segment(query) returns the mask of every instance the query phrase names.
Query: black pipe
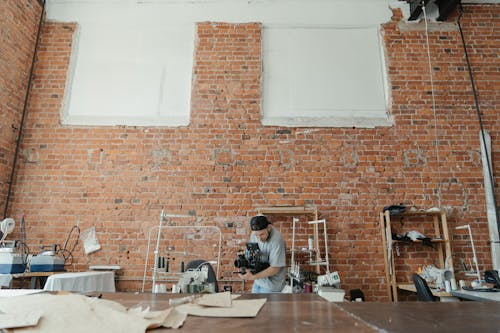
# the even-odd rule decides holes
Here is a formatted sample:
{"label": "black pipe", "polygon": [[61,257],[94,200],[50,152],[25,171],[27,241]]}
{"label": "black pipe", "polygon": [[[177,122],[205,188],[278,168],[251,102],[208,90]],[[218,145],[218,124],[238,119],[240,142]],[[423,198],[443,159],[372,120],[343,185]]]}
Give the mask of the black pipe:
{"label": "black pipe", "polygon": [[32,61],[28,82],[27,88],[25,96],[23,109],[22,114],[16,146],[15,151],[13,163],[10,177],[8,189],[4,210],[4,220],[7,216],[8,207],[12,190],[13,180],[14,182],[15,171],[19,150],[24,122],[28,101],[29,100],[31,83],[33,78],[33,73],[38,47],[39,42],[42,28],[43,20],[45,13],[45,4],[46,0],[39,0],[42,9],[38,26],[38,30]]}
{"label": "black pipe", "polygon": [[[487,166],[490,180],[492,188],[492,194],[494,203],[496,219],[497,223],[497,228],[499,235],[500,240],[500,223],[496,197],[494,185],[495,184],[494,180],[489,156],[484,133],[484,128],[477,95],[474,78],[465,40],[461,25],[461,19],[464,12],[463,7],[461,1],[459,2],[460,13],[457,21],[461,37],[464,50],[465,58],[467,63],[470,80],[473,92],[476,110],[480,126],[482,143],[484,147],[485,151]],[[500,243],[500,241],[494,241],[490,240],[489,242]]]}

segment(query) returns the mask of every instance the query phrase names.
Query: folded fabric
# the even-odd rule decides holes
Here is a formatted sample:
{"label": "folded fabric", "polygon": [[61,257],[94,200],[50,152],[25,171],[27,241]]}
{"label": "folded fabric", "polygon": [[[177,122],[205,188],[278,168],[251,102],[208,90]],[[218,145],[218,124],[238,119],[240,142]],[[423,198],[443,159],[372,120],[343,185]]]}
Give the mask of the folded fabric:
{"label": "folded fabric", "polygon": [[10,314],[0,313],[0,330],[7,329],[18,328],[32,326],[36,326],[42,314],[40,310],[30,311],[26,311],[13,314],[11,312]]}
{"label": "folded fabric", "polygon": [[[7,315],[6,319],[25,319],[27,313],[34,313],[38,311],[41,318],[36,326],[16,328],[16,332],[63,333],[69,330],[73,333],[103,332],[110,333],[119,333],[123,332],[134,333],[144,333],[147,329],[164,326],[163,327],[177,328],[181,326],[186,318],[186,314],[178,312],[174,307],[166,310],[152,312],[147,309],[136,308],[130,310],[116,302],[74,294],[59,295],[43,294],[37,294],[4,298],[0,298],[0,312]],[[18,321],[9,321],[9,328],[20,327],[22,323]]]}
{"label": "folded fabric", "polygon": [[220,307],[231,307],[232,305],[232,297],[230,292],[220,292],[222,293],[206,294],[202,296],[196,300],[196,303],[203,306]]}
{"label": "folded fabric", "polygon": [[266,302],[266,297],[261,299],[237,300],[232,300],[232,307],[207,307],[194,303],[190,303],[177,306],[177,310],[186,314],[195,316],[214,317],[255,317]]}
{"label": "folded fabric", "polygon": [[12,280],[12,275],[10,274],[0,274],[0,287],[9,287]]}

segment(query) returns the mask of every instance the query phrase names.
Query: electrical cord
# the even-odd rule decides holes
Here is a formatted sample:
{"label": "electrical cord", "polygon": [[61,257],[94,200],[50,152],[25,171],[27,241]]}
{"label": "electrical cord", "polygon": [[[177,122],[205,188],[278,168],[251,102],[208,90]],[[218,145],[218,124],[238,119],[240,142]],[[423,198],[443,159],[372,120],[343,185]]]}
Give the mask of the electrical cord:
{"label": "electrical cord", "polygon": [[436,158],[437,162],[438,186],[437,190],[438,192],[438,207],[441,207],[442,201],[441,181],[440,164],[440,158],[438,132],[435,97],[434,88],[433,72],[431,60],[430,47],[429,37],[428,30],[427,18],[425,6],[425,2],[422,0],[422,10],[424,15],[425,31],[426,35],[427,53],[429,69],[430,81],[431,87],[432,107],[434,118],[435,143]]}
{"label": "electrical cord", "polygon": [[22,248],[23,258],[23,264],[26,265],[28,260],[28,256],[30,252],[29,248],[26,242],[26,235],[25,220],[24,215],[21,216],[20,227],[20,236],[18,244],[19,247]]}
{"label": "electrical cord", "polygon": [[[463,7],[461,1],[459,1],[459,17],[458,15],[457,23],[462,41],[466,63],[468,68],[469,76],[473,93],[478,120],[480,127],[482,143],[485,151],[485,155],[488,172],[490,180],[492,186],[491,191],[495,212],[495,215],[497,223],[497,228],[500,240],[500,222],[495,191],[494,186],[494,180],[491,165],[488,149],[486,145],[486,141],[484,133],[484,127],[480,110],[473,72],[468,53],[464,35],[461,24],[461,20],[464,12]],[[491,241],[490,239],[490,243],[500,243],[500,241]]]}
{"label": "electrical cord", "polygon": [[[74,225],[71,229],[65,242],[63,248],[59,245],[56,246],[59,248],[56,252],[62,256],[65,262],[65,266],[70,265],[73,263],[73,252],[79,242],[80,234],[80,228],[76,225]],[[75,230],[76,230],[77,234],[72,247],[69,251],[68,247],[68,244],[72,235]],[[70,259],[72,260],[68,263],[69,258]]]}

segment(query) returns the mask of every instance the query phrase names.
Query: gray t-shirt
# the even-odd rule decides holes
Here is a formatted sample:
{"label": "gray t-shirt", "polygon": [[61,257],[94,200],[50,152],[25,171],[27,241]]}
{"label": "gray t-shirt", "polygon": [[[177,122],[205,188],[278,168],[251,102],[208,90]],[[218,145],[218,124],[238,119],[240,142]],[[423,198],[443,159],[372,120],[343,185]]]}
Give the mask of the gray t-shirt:
{"label": "gray t-shirt", "polygon": [[280,271],[276,275],[254,280],[254,283],[263,288],[269,289],[275,292],[280,292],[283,288],[285,284],[286,268],[286,251],[285,242],[280,232],[272,226],[271,228],[270,235],[266,241],[262,242],[252,234],[250,238],[250,242],[257,242],[262,255],[261,260],[269,263],[271,267],[281,267]]}

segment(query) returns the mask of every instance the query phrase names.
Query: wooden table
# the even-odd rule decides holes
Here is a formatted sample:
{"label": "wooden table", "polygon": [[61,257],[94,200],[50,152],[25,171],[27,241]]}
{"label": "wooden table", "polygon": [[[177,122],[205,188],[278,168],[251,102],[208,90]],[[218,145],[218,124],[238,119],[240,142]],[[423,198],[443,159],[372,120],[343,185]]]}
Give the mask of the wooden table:
{"label": "wooden table", "polygon": [[[408,302],[390,303],[352,302],[330,303],[314,294],[243,294],[242,299],[266,297],[267,301],[256,318],[210,318],[189,316],[179,332],[204,332],[231,333],[242,332],[249,333],[256,332],[261,333],[266,332],[281,333],[304,332],[311,333],[334,332],[386,332],[417,333],[448,332],[459,333],[464,332],[498,333],[500,318],[500,303],[468,302],[443,303],[439,302]],[[182,297],[186,294],[115,293],[103,293],[102,298],[116,301],[130,307],[139,305],[150,306],[153,311],[169,308],[168,301],[171,297]],[[153,332],[172,332],[172,330],[162,329]]]}
{"label": "wooden table", "polygon": [[409,302],[387,303],[357,303],[343,302],[336,305],[348,312],[355,318],[359,318],[373,327],[377,328],[379,332],[424,333],[443,333],[447,332],[460,333],[478,332],[483,333],[498,333],[500,326],[500,303],[492,302],[454,302],[450,303],[432,302]]}
{"label": "wooden table", "polygon": [[[188,316],[184,325],[178,332],[188,332],[247,333],[256,332],[261,333],[265,332],[280,333],[305,332],[319,333],[346,332],[378,332],[362,321],[352,317],[349,313],[339,308],[333,303],[328,302],[315,294],[243,294],[240,299],[259,298],[267,297],[267,302],[255,318],[215,318]],[[186,294],[115,293],[103,293],[102,298],[116,301],[126,306],[132,307],[137,305],[150,306],[153,311],[169,308],[168,300],[172,297],[182,297]],[[172,333],[172,330],[160,329],[153,332],[167,332]]]}
{"label": "wooden table", "polygon": [[43,289],[46,281],[49,276],[60,273],[65,273],[65,271],[59,271],[55,272],[34,272],[16,273],[12,274],[13,279],[19,279],[24,280],[25,278],[29,278],[30,280],[30,289],[35,289],[39,286],[39,289]]}
{"label": "wooden table", "polygon": [[66,272],[62,274],[52,275],[48,277],[43,289],[46,291],[70,291],[83,293],[96,291],[103,292],[115,292],[114,271],[86,271],[84,272]]}

